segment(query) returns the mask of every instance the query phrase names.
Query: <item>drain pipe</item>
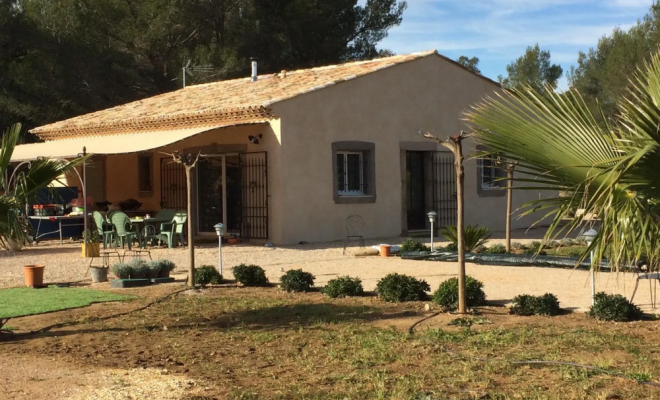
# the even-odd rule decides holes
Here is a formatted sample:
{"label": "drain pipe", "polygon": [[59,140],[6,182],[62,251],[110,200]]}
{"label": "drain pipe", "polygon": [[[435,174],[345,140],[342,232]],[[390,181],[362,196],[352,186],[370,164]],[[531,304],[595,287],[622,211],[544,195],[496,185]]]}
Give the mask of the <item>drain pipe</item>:
{"label": "drain pipe", "polygon": [[251,73],[251,82],[256,82],[258,79],[258,66],[257,59],[255,58],[251,58],[252,62],[251,63],[252,72]]}

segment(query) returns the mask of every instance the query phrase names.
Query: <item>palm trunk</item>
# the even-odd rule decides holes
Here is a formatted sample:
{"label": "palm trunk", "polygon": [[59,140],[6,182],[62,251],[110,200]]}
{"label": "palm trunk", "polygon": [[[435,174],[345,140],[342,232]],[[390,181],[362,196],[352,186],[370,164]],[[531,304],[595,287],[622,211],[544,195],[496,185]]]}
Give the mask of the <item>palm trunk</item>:
{"label": "palm trunk", "polygon": [[461,137],[454,141],[454,146],[455,164],[457,183],[457,230],[459,275],[458,276],[458,313],[463,314],[467,312],[465,282],[466,278],[465,257],[464,224],[464,170]]}
{"label": "palm trunk", "polygon": [[185,165],[185,170],[187,182],[187,209],[188,219],[187,224],[188,238],[189,260],[189,265],[188,280],[187,285],[193,288],[194,284],[195,264],[194,245],[192,217],[192,184],[191,171],[194,166]]}

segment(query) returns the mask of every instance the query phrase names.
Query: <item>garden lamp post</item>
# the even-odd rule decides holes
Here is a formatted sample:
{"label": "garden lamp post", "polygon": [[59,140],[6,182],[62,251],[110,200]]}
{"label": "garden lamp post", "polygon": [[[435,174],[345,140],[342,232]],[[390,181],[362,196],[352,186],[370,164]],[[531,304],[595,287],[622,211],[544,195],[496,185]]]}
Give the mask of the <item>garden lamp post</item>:
{"label": "garden lamp post", "polygon": [[[595,269],[593,257],[593,249],[590,255],[591,267],[590,271],[591,281],[591,289],[592,307],[595,302],[595,278],[594,269]],[[591,229],[583,234],[583,236],[588,246],[590,246],[597,235],[598,231]]]}
{"label": "garden lamp post", "polygon": [[427,214],[431,225],[431,251],[434,251],[434,223],[436,219],[438,214],[436,212],[432,211]]}
{"label": "garden lamp post", "polygon": [[222,239],[224,231],[224,225],[221,223],[217,223],[219,224],[214,225],[215,230],[219,240],[219,262],[218,267],[220,275],[222,275],[222,253],[221,251]]}

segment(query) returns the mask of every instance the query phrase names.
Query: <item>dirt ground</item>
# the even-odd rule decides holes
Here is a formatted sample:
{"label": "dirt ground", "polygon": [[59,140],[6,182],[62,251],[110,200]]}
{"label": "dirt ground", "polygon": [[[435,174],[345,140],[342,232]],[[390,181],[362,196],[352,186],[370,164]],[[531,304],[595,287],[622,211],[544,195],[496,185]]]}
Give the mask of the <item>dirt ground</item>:
{"label": "dirt ground", "polygon": [[[228,279],[233,279],[229,268],[242,263],[259,265],[264,268],[271,282],[277,283],[284,271],[301,268],[316,275],[316,286],[322,286],[330,279],[344,275],[359,276],[362,280],[366,291],[373,291],[379,279],[391,272],[407,274],[426,280],[434,291],[440,283],[456,274],[455,263],[408,261],[395,257],[385,259],[378,257],[357,258],[349,255],[359,247],[348,247],[346,256],[342,254],[342,242],[335,242],[270,248],[255,244],[223,245],[223,275]],[[485,283],[485,291],[489,300],[506,304],[515,296],[523,293],[537,295],[551,292],[558,297],[563,307],[576,310],[586,310],[590,305],[589,272],[568,269],[486,266],[467,264],[467,273]],[[90,281],[88,270],[89,261],[80,257],[80,244],[70,243],[60,246],[58,242],[45,242],[12,256],[0,257],[0,287],[22,286],[23,278],[22,266],[29,264],[46,264],[45,277],[46,282],[63,282]],[[597,275],[596,290],[611,293],[618,293],[630,298],[635,284],[636,275],[603,273]],[[177,265],[174,275],[180,279],[184,279],[188,263],[188,250],[180,249],[152,249],[151,254],[154,259],[165,258],[174,261]],[[196,265],[218,265],[218,253],[216,244],[203,244],[196,247]],[[650,281],[641,281],[634,301],[646,312],[655,312],[651,307]],[[514,240],[523,243],[542,237],[542,230],[514,232]],[[403,242],[402,237],[369,241],[367,245],[383,243],[397,244]],[[504,242],[501,238],[490,240],[490,244]]]}
{"label": "dirt ground", "polygon": [[[181,292],[146,309],[111,319],[102,318],[136,309],[162,296],[182,289],[178,283],[125,291],[142,297],[129,302],[96,304],[86,308],[15,319],[8,324],[16,328],[15,336],[0,338],[0,399],[124,400],[151,399],[181,400],[224,399],[434,399],[660,399],[660,388],[638,383],[634,380],[655,382],[660,373],[660,356],[652,338],[657,336],[658,322],[602,323],[586,318],[582,312],[555,317],[518,317],[508,315],[505,307],[482,307],[471,329],[447,325],[456,315],[435,313],[438,309],[425,310],[423,302],[388,304],[374,297],[331,300],[318,293],[286,294],[275,288],[239,288],[228,286],[204,290]],[[619,375],[566,366],[546,365],[511,365],[510,361],[539,359],[575,362],[615,372]],[[72,324],[34,335],[26,332],[64,321]]]}

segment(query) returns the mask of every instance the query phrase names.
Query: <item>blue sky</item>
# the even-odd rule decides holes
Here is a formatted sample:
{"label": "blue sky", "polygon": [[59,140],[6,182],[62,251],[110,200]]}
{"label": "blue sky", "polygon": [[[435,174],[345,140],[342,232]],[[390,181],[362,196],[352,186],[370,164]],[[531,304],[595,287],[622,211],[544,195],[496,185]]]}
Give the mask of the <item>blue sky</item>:
{"label": "blue sky", "polygon": [[[539,43],[542,49],[551,51],[552,61],[561,65],[565,72],[576,63],[579,50],[586,51],[591,47],[595,47],[600,37],[611,32],[616,26],[627,30],[646,14],[654,0],[408,0],[408,8],[404,14],[402,24],[390,31],[389,37],[382,41],[379,47],[389,49],[399,54],[431,49],[436,49],[442,54],[455,59],[461,55],[476,56],[480,59],[479,67],[484,75],[494,79],[500,74],[506,75],[505,66],[523,54],[527,46]],[[566,87],[565,73],[559,87]]]}

